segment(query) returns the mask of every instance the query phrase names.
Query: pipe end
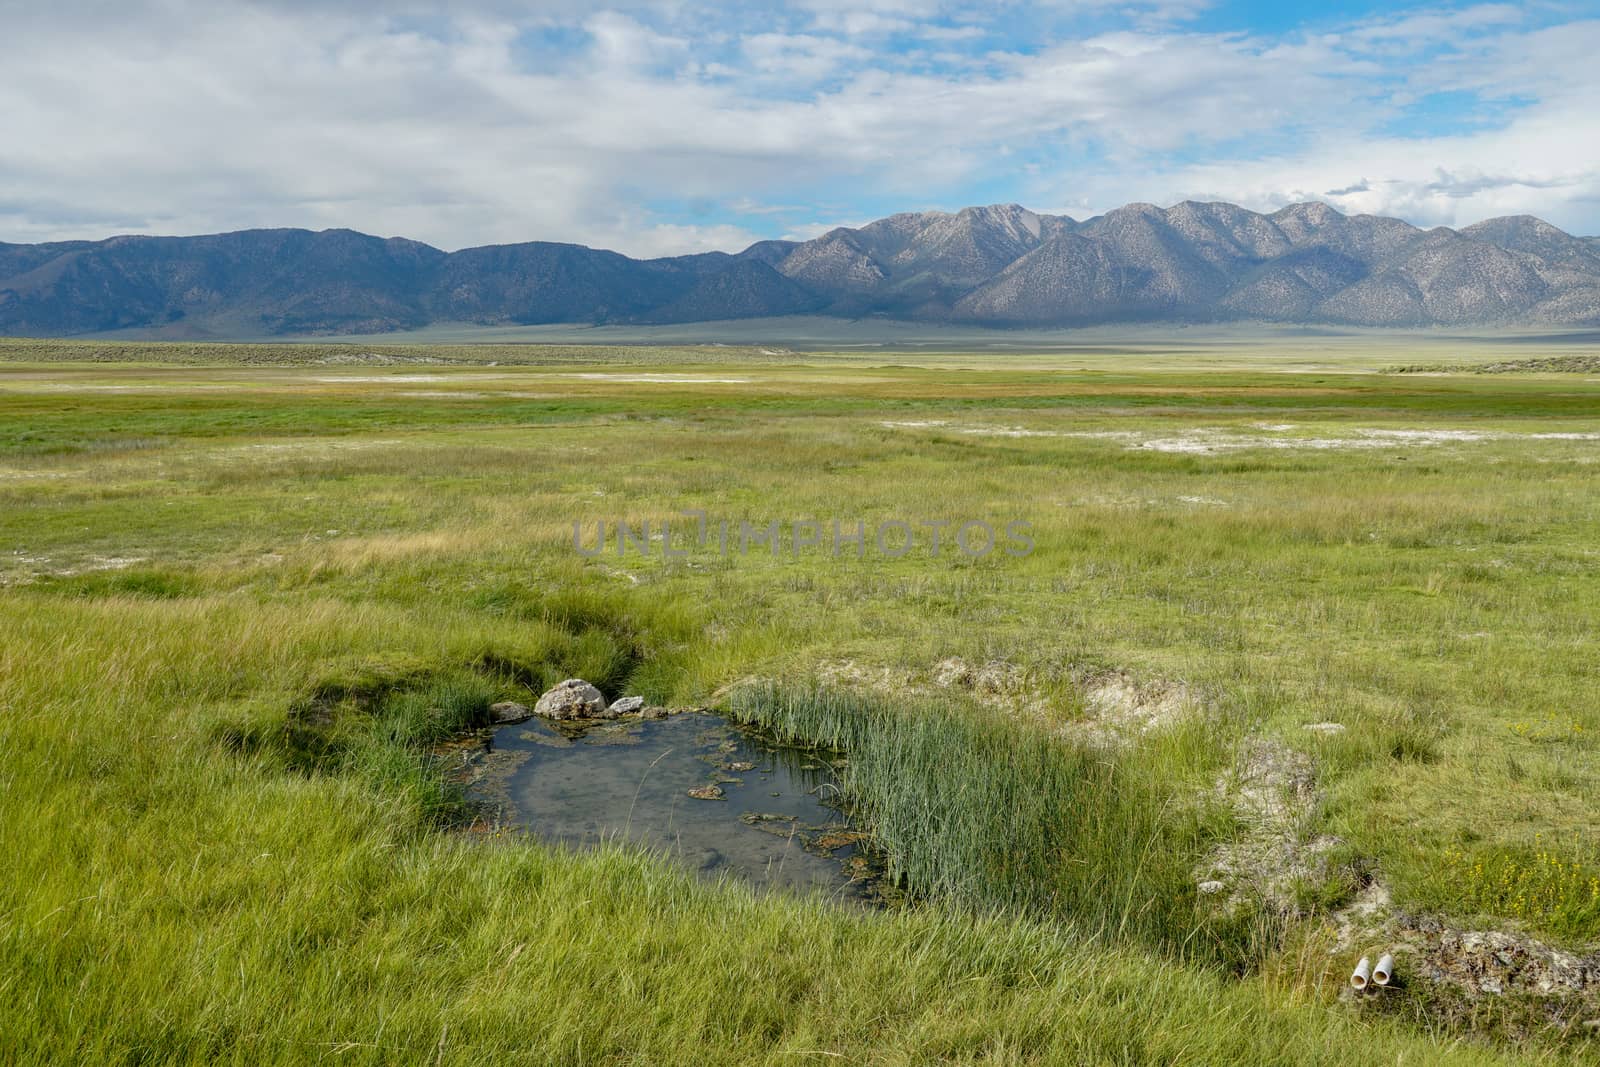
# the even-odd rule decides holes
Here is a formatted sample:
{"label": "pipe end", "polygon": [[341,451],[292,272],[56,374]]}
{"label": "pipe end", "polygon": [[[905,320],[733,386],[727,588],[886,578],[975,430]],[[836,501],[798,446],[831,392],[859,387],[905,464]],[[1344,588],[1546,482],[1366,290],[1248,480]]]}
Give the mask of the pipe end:
{"label": "pipe end", "polygon": [[1393,978],[1393,959],[1391,955],[1385,954],[1373,969],[1371,975],[1371,979],[1374,984],[1381,986],[1387,986]]}

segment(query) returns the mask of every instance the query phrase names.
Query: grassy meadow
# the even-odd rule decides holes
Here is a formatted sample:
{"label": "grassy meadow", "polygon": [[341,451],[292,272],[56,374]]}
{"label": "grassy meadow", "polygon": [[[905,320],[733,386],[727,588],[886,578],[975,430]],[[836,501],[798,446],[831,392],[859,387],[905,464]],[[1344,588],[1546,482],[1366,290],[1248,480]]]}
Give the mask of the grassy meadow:
{"label": "grassy meadow", "polygon": [[[1381,373],[1386,368],[1543,356],[1534,344],[1437,353],[1360,346],[1055,352],[805,352],[747,347],[187,345],[0,342],[0,986],[0,1063],[1256,1063],[1600,1062],[1600,988],[1482,995],[1428,974],[1436,931],[1495,931],[1581,958],[1600,946],[1600,691],[1594,616],[1600,601],[1600,379],[1581,373]],[[709,706],[850,756],[846,788],[912,902],[883,912],[754,893],[621,848],[572,855],[519,834],[481,835],[432,746],[484,722],[491,701],[532,698],[568,676],[668,705]],[[1386,947],[1352,917],[1377,897],[1411,937],[1396,953],[1403,986],[1359,999],[1343,993],[1354,958]],[[780,524],[781,548],[720,552],[684,512],[738,528]],[[998,528],[1002,547],[978,557],[951,543],[958,526],[977,520]],[[898,521],[913,530],[909,552],[880,552],[872,531]],[[651,552],[617,551],[615,523],[656,533]],[[1032,552],[1003,550],[1011,522],[1027,524]],[[794,546],[794,525],[817,521],[821,544]],[[832,523],[866,537],[832,551]]]}

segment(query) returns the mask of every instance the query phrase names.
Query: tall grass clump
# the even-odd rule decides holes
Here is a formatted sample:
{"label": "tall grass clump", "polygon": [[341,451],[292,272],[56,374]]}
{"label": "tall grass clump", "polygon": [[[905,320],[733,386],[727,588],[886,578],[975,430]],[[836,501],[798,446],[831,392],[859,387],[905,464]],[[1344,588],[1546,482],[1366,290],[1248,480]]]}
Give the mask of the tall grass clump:
{"label": "tall grass clump", "polygon": [[[292,706],[286,721],[223,724],[217,737],[230,749],[274,761],[285,769],[311,775],[352,775],[411,808],[419,825],[450,825],[462,821],[471,809],[460,789],[442,773],[433,746],[488,724],[498,685],[489,678],[467,671],[417,676],[412,665],[383,663],[382,670],[357,671],[350,677],[320,683]],[[387,676],[392,687],[373,689],[375,679]]]}
{"label": "tall grass clump", "polygon": [[1136,941],[1191,957],[1239,963],[1246,959],[1246,938],[1208,927],[1197,915],[1191,871],[1202,840],[1203,813],[1194,806],[1176,803],[1149,757],[1070,744],[1031,727],[948,704],[925,702],[905,711],[880,698],[818,686],[761,683],[735,691],[730,701],[734,717],[761,725],[788,739],[843,749],[849,758],[841,785],[857,817],[870,826],[895,879],[916,896],[934,898],[978,911],[1014,913],[1068,920],[1088,934]]}
{"label": "tall grass clump", "polygon": [[343,761],[344,768],[369,779],[386,790],[407,797],[428,821],[447,823],[464,819],[470,808],[460,789],[440,773],[436,757],[428,750],[434,744],[487,724],[493,691],[485,680],[470,675],[438,679],[422,690],[395,693],[386,698],[377,714],[351,745]]}

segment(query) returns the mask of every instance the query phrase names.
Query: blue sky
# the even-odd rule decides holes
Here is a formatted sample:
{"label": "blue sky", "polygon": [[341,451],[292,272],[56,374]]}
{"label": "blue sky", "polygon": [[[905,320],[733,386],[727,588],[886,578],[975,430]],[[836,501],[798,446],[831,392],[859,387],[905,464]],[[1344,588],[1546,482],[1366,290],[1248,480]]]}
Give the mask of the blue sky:
{"label": "blue sky", "polygon": [[452,4],[246,0],[161,0],[116,4],[69,0],[9,12],[0,82],[7,147],[0,154],[0,240],[23,241],[280,226],[348,227],[451,247],[535,239],[568,240],[645,255],[737,248],[762,237],[800,238],[896,212],[1006,201],[1083,218],[1132,201],[1225,199],[1263,210],[1317,198],[1345,211],[1395,214],[1422,225],[1463,225],[1500,214],[1535,213],[1572,231],[1600,235],[1600,2],[1426,4],[1215,2],[1204,0],[905,0],[698,4],[674,0],[467,0]]}

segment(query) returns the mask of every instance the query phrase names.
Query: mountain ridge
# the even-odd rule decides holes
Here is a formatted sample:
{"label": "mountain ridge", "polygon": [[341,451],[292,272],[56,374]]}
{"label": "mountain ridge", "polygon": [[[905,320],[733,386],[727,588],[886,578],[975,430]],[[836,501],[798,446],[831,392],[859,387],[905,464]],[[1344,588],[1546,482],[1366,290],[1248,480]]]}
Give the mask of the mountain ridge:
{"label": "mountain ridge", "polygon": [[1600,238],[1573,236],[1533,216],[1506,216],[1463,227],[1422,229],[1396,218],[1343,214],[1321,202],[1296,203],[1266,215],[1224,202],[1185,201],[1167,208],[1137,202],[1086,220],[1036,213],[1014,203],[897,214],[857,227],[837,227],[808,241],[762,240],[737,253],[715,252],[643,260],[582,245],[552,242],[488,245],[448,252],[406,238],[380,238],[349,230],[259,229],[190,237],[135,236],[0,246],[0,335],[65,336],[131,330],[194,336],[375,334],[447,322],[486,325],[670,323],[806,314],[1004,327],[1045,327],[1127,322],[1223,322],[1232,320],[1375,327],[1600,325]]}

